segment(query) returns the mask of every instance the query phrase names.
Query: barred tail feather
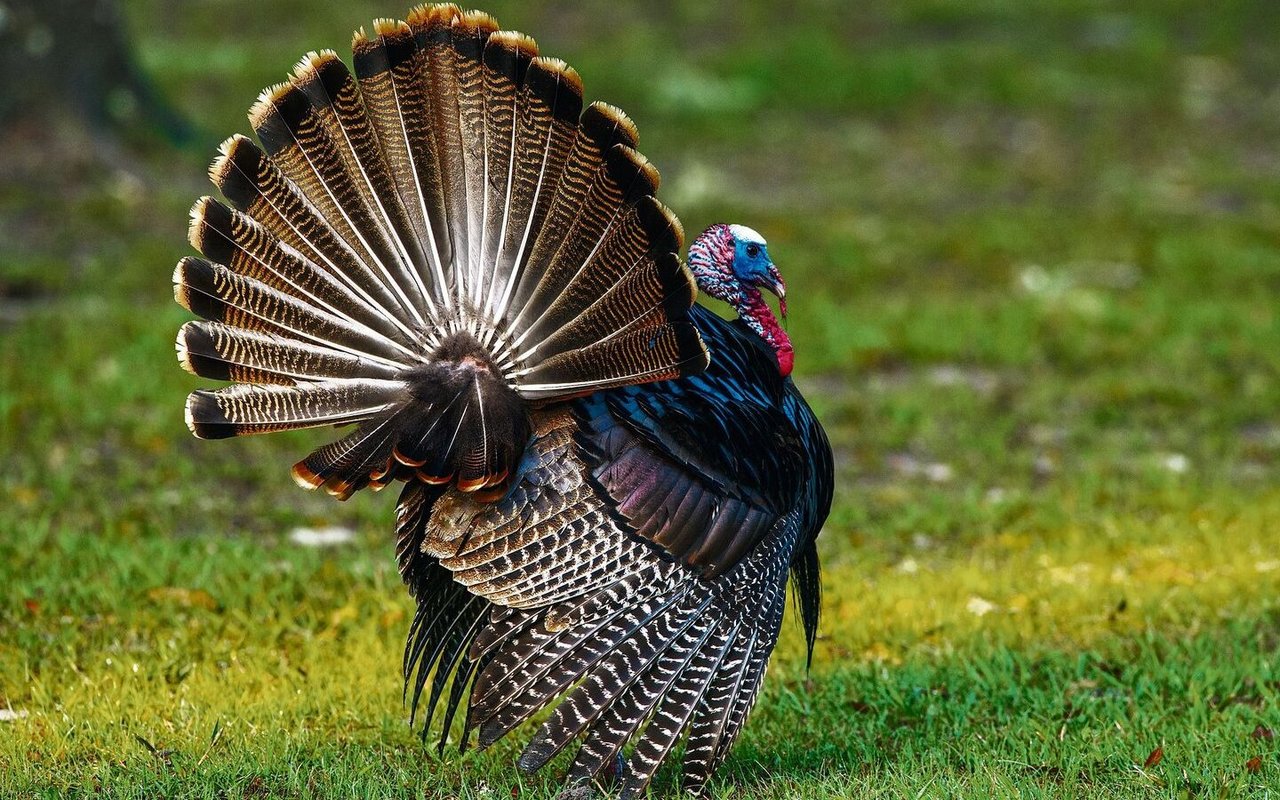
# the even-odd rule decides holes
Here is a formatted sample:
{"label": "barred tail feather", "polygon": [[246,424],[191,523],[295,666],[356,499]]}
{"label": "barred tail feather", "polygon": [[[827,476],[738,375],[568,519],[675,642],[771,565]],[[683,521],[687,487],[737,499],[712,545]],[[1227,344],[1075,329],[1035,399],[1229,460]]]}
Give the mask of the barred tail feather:
{"label": "barred tail feather", "polygon": [[[564,399],[608,388],[693,374],[706,367],[708,352],[687,316],[694,299],[693,279],[678,259],[684,236],[677,219],[654,198],[659,174],[636,150],[636,127],[621,111],[600,102],[584,107],[581,79],[566,63],[541,55],[533,39],[500,27],[487,15],[438,4],[414,9],[405,22],[381,20],[353,37],[354,69],[330,51],[308,53],[285,82],[264,91],[249,113],[260,146],[239,135],[226,140],[209,172],[230,205],[206,198],[193,209],[191,241],[206,259],[184,259],[175,275],[179,302],[211,323],[184,327],[178,347],[183,366],[201,376],[293,392],[235,390],[236,419],[206,391],[187,404],[193,430],[202,435],[236,435],[334,423],[358,423],[359,429],[296,465],[298,481],[345,497],[358,488],[408,476],[474,491],[501,488],[518,461],[529,433],[529,404]],[[321,384],[392,385],[381,402],[300,415],[278,400],[289,396],[305,407]]]}
{"label": "barred tail feather", "polygon": [[252,433],[261,433],[357,422],[375,417],[396,401],[404,386],[397,381],[361,381],[337,380],[311,383],[304,386],[255,385],[239,384],[214,391],[195,391],[188,397],[187,420],[194,433],[202,438],[224,438]]}

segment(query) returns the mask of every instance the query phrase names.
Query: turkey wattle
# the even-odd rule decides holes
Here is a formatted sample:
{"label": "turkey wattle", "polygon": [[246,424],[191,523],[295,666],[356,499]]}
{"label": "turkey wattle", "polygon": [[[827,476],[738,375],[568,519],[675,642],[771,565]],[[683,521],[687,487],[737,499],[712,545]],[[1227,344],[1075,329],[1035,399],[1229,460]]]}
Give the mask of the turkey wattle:
{"label": "turkey wattle", "polygon": [[[584,791],[624,755],[623,794],[639,795],[683,735],[685,788],[701,791],[737,736],[757,695],[783,616],[788,575],[793,577],[811,656],[819,610],[817,536],[832,499],[832,455],[823,430],[790,379],[793,347],[759,291],[786,292],[761,235],[741,225],[712,225],[690,245],[688,269],[678,258],[684,236],[676,216],[654,199],[659,174],[636,150],[636,128],[620,110],[599,102],[584,107],[578,74],[484,14],[445,5],[415,8],[404,22],[382,20],[354,37],[354,75],[332,51],[306,55],[287,83],[265,90],[249,115],[260,146],[239,135],[225,142],[209,173],[229,204],[203,197],[192,210],[191,242],[205,258],[184,258],[174,274],[176,299],[205,321],[184,324],[176,341],[180,363],[196,375],[236,382],[225,389],[192,392],[185,409],[191,430],[203,439],[350,423],[355,428],[294,466],[298,482],[343,496],[404,480],[395,526],[400,570],[418,606],[408,637],[403,671],[415,711],[425,692],[428,721],[442,707],[441,747],[459,708],[465,711],[459,739],[489,745],[543,708],[554,708],[519,757],[520,767],[536,770],[571,743],[580,743],[568,776],[571,791]],[[695,304],[695,287],[734,306],[739,318],[729,322]]]}

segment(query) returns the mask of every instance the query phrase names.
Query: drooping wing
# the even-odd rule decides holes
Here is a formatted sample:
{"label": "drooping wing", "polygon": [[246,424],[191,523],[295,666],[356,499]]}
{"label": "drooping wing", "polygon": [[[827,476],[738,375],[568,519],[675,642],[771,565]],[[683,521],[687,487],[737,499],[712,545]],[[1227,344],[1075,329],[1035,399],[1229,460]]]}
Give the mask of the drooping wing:
{"label": "drooping wing", "polygon": [[797,504],[812,469],[812,457],[792,415],[796,409],[769,353],[757,337],[697,306],[692,312],[713,354],[713,366],[705,373],[690,379],[596,395],[576,405],[593,458],[592,475],[634,532],[710,579],[729,571],[762,542],[777,521]]}
{"label": "drooping wing", "polygon": [[535,433],[509,494],[497,503],[483,504],[461,493],[448,492],[433,506],[420,551],[453,574],[454,580],[494,606],[471,646],[469,657],[478,666],[467,719],[483,746],[490,744],[543,708],[556,708],[521,756],[521,766],[536,770],[575,740],[582,741],[570,771],[570,781],[589,781],[632,744],[624,788],[628,795],[640,793],[679,739],[686,733],[685,786],[699,789],[726,755],[755,698],[780,627],[787,579],[795,550],[811,533],[800,500],[809,477],[800,430],[786,415],[795,407],[768,354],[719,318],[698,320],[715,356],[710,370],[700,378],[596,395],[534,415]]}
{"label": "drooping wing", "polygon": [[625,796],[639,795],[684,733],[690,736],[685,758],[686,787],[700,788],[725,756],[755,698],[780,627],[791,551],[802,534],[795,511],[773,518],[759,545],[716,576],[674,558],[636,533],[592,473],[598,454],[583,444],[581,422],[570,410],[562,408],[540,414],[515,486],[505,499],[486,505],[463,493],[448,492],[433,506],[422,549],[469,591],[495,605],[471,646],[469,659],[480,666],[471,694],[467,723],[487,746],[563,696],[520,758],[522,768],[537,769],[575,740],[583,741],[570,771],[570,781],[587,781],[603,771],[628,744],[635,744],[626,767]]}

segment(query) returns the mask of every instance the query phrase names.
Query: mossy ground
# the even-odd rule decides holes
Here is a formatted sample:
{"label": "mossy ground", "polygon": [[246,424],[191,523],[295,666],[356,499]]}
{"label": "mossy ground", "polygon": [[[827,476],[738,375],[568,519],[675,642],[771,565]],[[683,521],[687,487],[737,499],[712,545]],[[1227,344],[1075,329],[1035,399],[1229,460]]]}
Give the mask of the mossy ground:
{"label": "mossy ground", "polygon": [[[743,221],[764,232],[789,282],[798,380],[827,425],[837,452],[839,490],[822,542],[826,610],[812,670],[806,673],[797,627],[789,622],[757,712],[713,788],[716,797],[1277,797],[1280,788],[1280,568],[1280,6],[1266,2],[1133,2],[1118,10],[1080,1],[807,3],[719,8],[685,0],[651,6],[494,2],[490,10],[581,70],[589,93],[624,106],[640,124],[643,150],[666,174],[662,195],[693,233],[715,220]],[[367,0],[318,9],[298,3],[127,4],[143,63],[205,135],[191,152],[143,141],[126,159],[74,169],[61,181],[0,183],[0,708],[22,714],[0,724],[0,796],[550,798],[558,775],[522,776],[512,767],[517,744],[439,759],[404,722],[398,660],[410,609],[390,557],[391,496],[361,497],[343,505],[295,489],[286,468],[319,437],[301,435],[228,443],[196,443],[181,424],[182,397],[201,383],[177,369],[171,340],[184,315],[169,299],[169,268],[184,252],[185,213],[216,141],[243,125],[242,111],[306,49],[344,45],[349,27],[405,9]],[[352,543],[317,551],[290,542],[293,527],[337,523],[358,532]]]}

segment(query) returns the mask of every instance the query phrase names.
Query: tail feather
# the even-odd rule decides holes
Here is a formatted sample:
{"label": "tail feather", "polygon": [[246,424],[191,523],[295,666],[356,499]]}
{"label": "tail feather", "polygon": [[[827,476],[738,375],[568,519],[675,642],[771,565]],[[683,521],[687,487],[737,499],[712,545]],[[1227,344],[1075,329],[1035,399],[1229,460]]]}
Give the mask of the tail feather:
{"label": "tail feather", "polygon": [[[325,124],[313,98],[300,85],[307,74],[305,62],[296,72],[291,83],[280,84],[264,91],[250,113],[251,124],[266,153],[286,177],[296,185],[329,223],[376,283],[381,285],[395,301],[391,309],[399,318],[418,325],[425,325],[429,316],[407,270],[385,238],[385,230],[375,218],[355,177],[348,171],[342,145],[333,138]],[[314,96],[318,77],[308,82]]]}
{"label": "tail feather", "polygon": [[387,416],[375,415],[360,422],[354,430],[338,440],[318,448],[293,466],[292,473],[296,483],[305,488],[323,488],[332,495],[345,500],[357,491],[371,485],[378,489],[400,474],[393,457],[395,444],[403,425],[403,413]]}
{"label": "tail feather", "polygon": [[215,322],[188,322],[180,329],[176,344],[180,362],[191,374],[226,381],[292,385],[317,378],[343,379],[355,374],[394,381],[397,370],[383,362],[266,333],[259,333]]}
{"label": "tail feather", "polygon": [[175,300],[186,309],[206,319],[254,332],[262,332],[314,343],[319,346],[396,365],[405,352],[403,347],[362,326],[351,322],[288,294],[277,291],[265,283],[233,273],[225,267],[198,258],[188,257],[180,261],[174,273]]}
{"label": "tail feather", "polygon": [[236,135],[224,142],[220,149],[220,155],[210,167],[210,176],[231,204],[261,224],[282,241],[296,249],[350,288],[371,311],[397,327],[408,342],[415,341],[415,333],[393,310],[397,305],[397,300],[357,253],[299,187],[287,178],[265,153],[245,137]]}
{"label": "tail feather", "polygon": [[311,383],[301,386],[257,385],[237,384],[213,391],[196,391],[189,396],[187,406],[187,424],[199,438],[213,439],[255,433],[262,433],[358,422],[375,417],[395,403],[404,386],[398,382],[367,379],[360,381],[343,380]]}
{"label": "tail feather", "polygon": [[189,236],[192,246],[212,261],[227,266],[232,272],[263,282],[272,288],[312,304],[335,315],[364,326],[405,346],[410,342],[387,316],[373,307],[340,279],[276,237],[261,224],[242,212],[231,208],[212,198],[204,197],[192,207]]}
{"label": "tail feather", "polygon": [[638,143],[638,136],[633,122],[619,109],[605,103],[594,102],[583,111],[574,140],[561,171],[559,185],[516,288],[512,308],[517,310],[511,324],[518,327],[526,316],[535,314],[542,305],[531,298],[538,292],[554,297],[564,281],[548,273],[553,260],[570,235],[592,187],[597,173],[604,165],[606,152],[616,144],[633,147]]}
{"label": "tail feather", "polygon": [[485,123],[485,86],[482,62],[485,45],[490,35],[499,30],[496,21],[484,12],[467,11],[455,18],[450,31],[458,113],[456,122],[460,127],[461,154],[464,177],[466,247],[467,259],[462,271],[465,302],[473,311],[479,307],[483,281],[482,256],[484,248],[487,189],[490,178],[487,159],[488,133]]}
{"label": "tail feather", "polygon": [[682,308],[688,307],[696,293],[696,286],[689,281],[678,260],[669,254],[640,262],[569,325],[558,330],[541,343],[540,348],[547,357],[586,347],[593,343],[603,341],[637,327],[647,329],[660,327]]}
{"label": "tail feather", "polygon": [[[655,259],[670,255],[682,247],[682,230],[670,211],[647,195],[637,200],[637,205],[620,210],[618,219],[611,222],[612,228],[601,236],[595,247],[576,268],[574,273],[558,290],[539,319],[524,332],[517,345],[524,341],[532,343],[524,348],[520,358],[527,359],[540,351],[544,358],[551,351],[546,340],[568,330],[585,328],[584,312],[602,304],[619,309],[624,315],[644,295],[608,295],[609,291],[636,271],[655,264]],[[689,286],[682,275],[654,271],[660,280],[659,297],[682,286]],[[567,263],[573,263],[575,256],[570,254]]]}
{"label": "tail feather", "polygon": [[376,39],[370,39],[360,30],[353,39],[354,67],[368,114],[411,231],[410,239],[415,239],[429,263],[430,280],[436,288],[437,299],[446,311],[450,306],[445,265],[450,263],[451,254],[445,212],[445,204],[435,138],[432,134],[428,91],[420,79],[424,58],[415,45],[413,32],[406,23],[380,19],[375,25]]}
{"label": "tail feather", "polygon": [[485,316],[492,318],[494,307],[494,293],[510,270],[510,259],[504,257],[504,247],[513,212],[512,204],[516,178],[517,97],[529,66],[538,53],[537,45],[531,38],[515,32],[499,31],[488,37],[483,55],[485,150],[485,184],[483,232],[479,263],[480,283],[478,290],[477,306]]}
{"label": "tail feather", "polygon": [[[619,215],[628,213],[623,205],[628,199],[633,203],[657,190],[658,174],[640,155],[626,145],[615,144],[604,152],[603,162],[596,170],[583,194],[577,198],[576,214],[563,241],[540,272],[538,282],[527,301],[528,315],[515,342],[517,346],[525,342],[536,343],[545,318],[550,315],[563,314],[571,305],[565,302],[564,293],[580,275],[602,243],[611,225]],[[624,268],[632,262],[618,266]]]}
{"label": "tail feather", "polygon": [[436,158],[441,203],[440,214],[450,251],[449,268],[454,304],[459,311],[465,308],[465,283],[463,279],[468,255],[467,221],[468,207],[467,174],[464,161],[462,131],[458,122],[460,115],[455,58],[451,35],[452,22],[462,14],[456,6],[433,5],[414,8],[407,21],[420,54],[418,79],[427,97],[430,147]]}
{"label": "tail feather", "polygon": [[334,144],[362,202],[357,204],[367,215],[369,237],[394,272],[394,279],[414,301],[433,318],[438,316],[433,289],[428,287],[432,277],[419,239],[413,233],[405,210],[397,193],[355,80],[343,62],[331,50],[308,54],[296,67],[293,82],[310,100],[312,111]]}
{"label": "tail feather", "polygon": [[[567,64],[541,55],[532,39],[507,31],[486,14],[440,5],[415,8],[404,22],[381,20],[353,37],[354,73],[331,51],[308,53],[286,81],[263,92],[249,114],[261,148],[239,135],[226,141],[209,171],[231,206],[203,199],[193,211],[192,243],[211,261],[184,259],[175,277],[179,302],[219,326],[184,330],[183,363],[198,374],[252,385],[305,384],[339,380],[397,382],[395,398],[371,416],[364,407],[342,420],[361,424],[356,432],[298,464],[299,482],[345,496],[356,488],[410,475],[471,490],[500,488],[515,468],[529,434],[529,404],[565,399],[593,391],[694,373],[706,367],[708,353],[687,314],[694,298],[693,280],[677,257],[684,237],[676,218],[654,199],[658,172],[636,151],[636,128],[622,112],[601,102],[583,108],[581,80]],[[225,424],[205,400],[193,404],[198,428],[238,434],[270,431],[275,406],[263,405],[254,425]],[[280,428],[299,427],[307,420],[297,415],[280,418]]]}
{"label": "tail feather", "polygon": [[[607,340],[554,356],[525,373],[524,396],[532,398],[569,395],[632,384],[697,374],[705,364],[705,354],[697,350],[701,344],[696,328],[687,322],[631,330]],[[656,353],[661,357],[659,365],[655,366],[652,357]]]}
{"label": "tail feather", "polygon": [[529,260],[537,237],[552,205],[563,170],[577,135],[577,121],[583,105],[581,80],[575,71],[561,60],[536,56],[526,69],[517,102],[519,107],[513,154],[515,166],[508,203],[508,220],[502,253],[495,275],[493,317],[503,319],[509,307],[512,295]]}

